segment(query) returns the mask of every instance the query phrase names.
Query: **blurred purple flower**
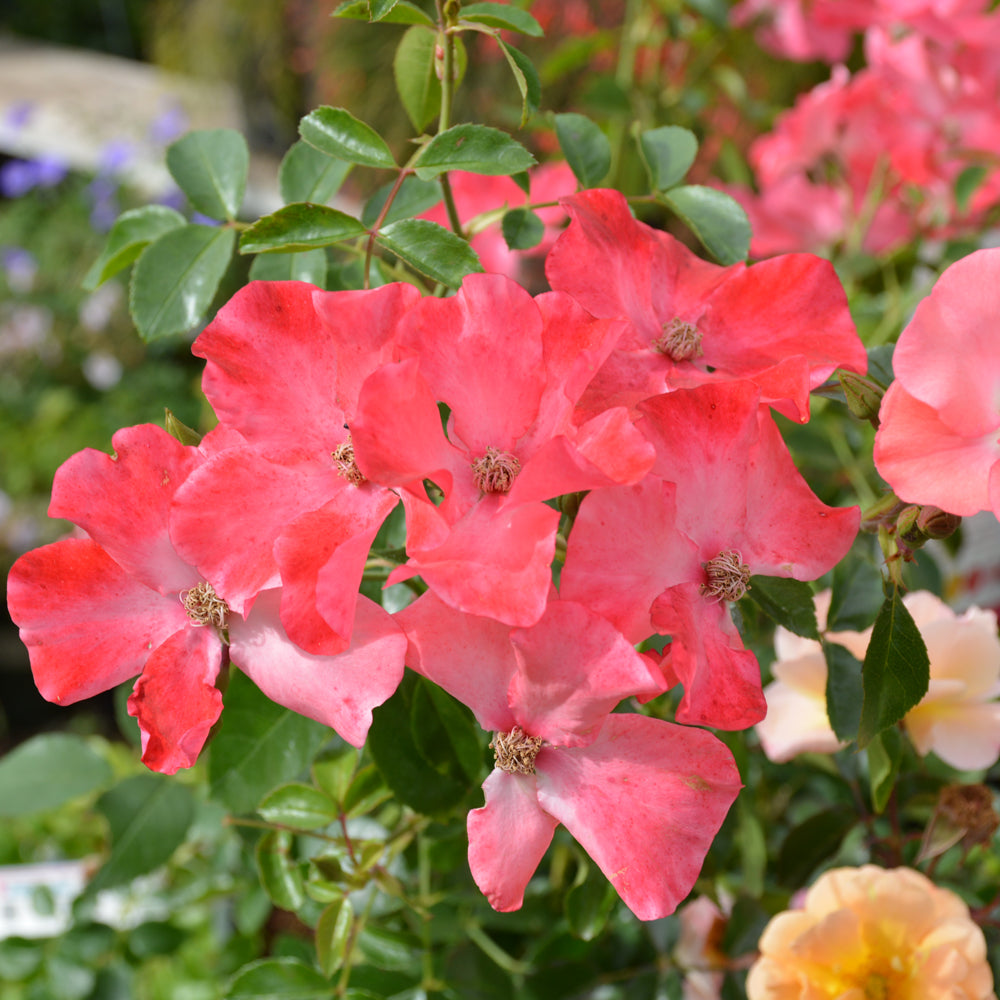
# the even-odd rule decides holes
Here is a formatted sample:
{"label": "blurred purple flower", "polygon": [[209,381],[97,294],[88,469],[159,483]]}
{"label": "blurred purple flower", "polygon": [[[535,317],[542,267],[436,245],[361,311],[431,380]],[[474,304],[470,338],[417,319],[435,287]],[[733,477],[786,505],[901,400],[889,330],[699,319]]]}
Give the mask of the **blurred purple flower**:
{"label": "blurred purple flower", "polygon": [[25,100],[13,103],[9,108],[4,117],[4,124],[8,127],[15,129],[21,129],[28,123],[34,111],[34,104],[30,101]]}
{"label": "blurred purple flower", "polygon": [[181,104],[177,102],[172,102],[165,106],[165,110],[151,122],[148,133],[150,140],[155,143],[165,146],[177,138],[189,128],[189,119]]}
{"label": "blurred purple flower", "polygon": [[68,172],[68,168],[62,160],[51,156],[45,156],[34,160],[11,160],[0,167],[0,192],[4,197],[12,199],[20,197],[37,187],[44,188],[54,187],[64,179]]}
{"label": "blurred purple flower", "polygon": [[99,164],[99,174],[115,174],[120,172],[129,165],[135,155],[135,150],[133,144],[125,140],[118,139],[110,142],[102,149]]}
{"label": "blurred purple flower", "polygon": [[34,256],[24,248],[15,246],[0,247],[0,266],[3,270],[8,284],[12,291],[25,293],[31,290],[38,270],[38,263]]}

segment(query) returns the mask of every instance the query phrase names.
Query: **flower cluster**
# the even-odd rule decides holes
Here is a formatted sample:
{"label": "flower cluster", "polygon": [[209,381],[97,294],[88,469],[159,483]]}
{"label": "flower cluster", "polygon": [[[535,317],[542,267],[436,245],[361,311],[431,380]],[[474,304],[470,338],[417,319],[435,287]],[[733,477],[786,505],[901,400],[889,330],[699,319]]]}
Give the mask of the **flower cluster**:
{"label": "flower cluster", "polygon": [[[1000,644],[997,634],[996,613],[974,607],[959,616],[932,593],[917,590],[902,599],[922,634],[930,660],[930,686],[922,700],[907,713],[902,722],[915,748],[922,755],[932,752],[954,767],[964,770],[989,768],[1000,755]],[[798,637],[779,627],[774,638],[778,658],[771,668],[776,679],[763,690],[768,706],[767,718],[756,727],[765,753],[773,761],[784,762],[803,752],[833,753],[841,746],[829,723],[826,708],[827,665],[819,642]],[[865,656],[871,629],[864,632],[841,631],[827,634],[826,640],[840,644],[860,659]],[[830,602],[829,590],[816,596],[817,617],[822,628]]]}
{"label": "flower cluster", "polygon": [[943,997],[965,1000],[996,1000],[984,936],[961,899],[951,891],[936,886],[921,873],[908,868],[884,869],[870,865],[828,871],[807,891],[803,908],[780,913],[766,926],[760,941],[761,956],[751,969],[747,981],[747,1000],[850,1000],[866,998]]}
{"label": "flower cluster", "polygon": [[[765,714],[758,665],[733,627],[726,605],[745,594],[752,573],[812,580],[841,560],[857,534],[859,511],[828,507],[809,491],[781,439],[770,408],[805,421],[811,393],[838,366],[864,371],[865,357],[833,269],[821,259],[798,254],[750,267],[706,264],[672,238],[635,221],[620,193],[594,189],[562,199],[572,221],[547,257],[550,291],[534,297],[503,274],[471,274],[452,298],[426,297],[401,282],[372,290],[326,292],[301,282],[254,282],[237,293],[196,340],[193,351],[207,362],[202,387],[220,422],[199,444],[182,444],[152,425],[121,430],[114,438],[114,457],[88,450],[68,460],[56,477],[51,513],[74,522],[81,534],[22,556],[10,574],[10,603],[44,696],[68,703],[140,674],[130,700],[150,767],[169,772],[194,762],[222,711],[221,679],[230,660],[275,701],[326,723],[357,746],[365,740],[373,709],[392,695],[406,664],[466,703],[491,739],[497,765],[484,784],[485,805],[467,818],[472,875],[496,909],[516,909],[558,823],[571,831],[640,919],[663,917],[684,899],[741,784],[732,756],[721,740],[686,723],[734,729],[750,726]],[[397,503],[406,514],[406,548],[388,583],[421,577],[423,595],[393,616],[357,593],[374,538]],[[675,721],[614,709],[625,699],[647,701],[680,682],[685,690]]]}
{"label": "flower cluster", "polygon": [[761,38],[770,47],[793,58],[844,59],[854,30],[864,29],[865,67],[854,74],[837,64],[829,80],[803,95],[792,109],[779,116],[773,132],[757,139],[748,151],[758,190],[740,188],[729,191],[744,205],[754,227],[754,256],[839,245],[880,253],[898,248],[920,234],[942,236],[979,226],[1000,195],[1000,173],[996,168],[1000,139],[993,112],[1000,97],[1000,14],[983,0],[962,0],[958,3],[819,0],[804,6],[800,0],[747,0],[733,12],[740,21],[767,11],[773,18]]}

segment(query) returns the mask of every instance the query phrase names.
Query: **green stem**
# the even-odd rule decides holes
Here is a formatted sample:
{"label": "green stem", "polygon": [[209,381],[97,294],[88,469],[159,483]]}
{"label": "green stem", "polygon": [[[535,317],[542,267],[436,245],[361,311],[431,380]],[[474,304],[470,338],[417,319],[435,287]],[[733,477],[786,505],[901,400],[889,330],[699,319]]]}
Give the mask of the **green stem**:
{"label": "green stem", "polygon": [[[443,50],[443,57],[441,87],[441,103],[438,124],[438,134],[445,132],[451,125],[455,77],[455,44],[446,10],[446,0],[437,0],[437,7],[440,30],[439,35]],[[440,182],[450,226],[458,236],[465,238],[447,173],[441,173]]]}
{"label": "green stem", "polygon": [[376,235],[384,221],[392,204],[400,189],[405,178],[411,171],[404,167],[399,173],[393,186],[389,193],[383,206],[369,233],[365,252],[364,265],[363,288],[366,290],[370,288],[370,269]]}
{"label": "green stem", "polygon": [[527,974],[530,970],[530,966],[516,959],[498,945],[480,927],[476,922],[471,920],[463,925],[463,930],[472,942],[478,946],[492,961],[511,975],[519,977]]}

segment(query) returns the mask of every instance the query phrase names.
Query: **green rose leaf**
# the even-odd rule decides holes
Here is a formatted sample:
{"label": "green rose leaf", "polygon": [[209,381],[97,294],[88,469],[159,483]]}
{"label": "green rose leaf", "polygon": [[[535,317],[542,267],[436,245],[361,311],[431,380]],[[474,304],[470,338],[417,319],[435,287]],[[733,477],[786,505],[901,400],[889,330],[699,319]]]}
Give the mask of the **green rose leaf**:
{"label": "green rose leaf", "polygon": [[340,968],[344,961],[354,922],[354,911],[348,898],[342,898],[329,904],[320,916],[316,929],[316,945],[319,964],[325,975],[330,976]]}
{"label": "green rose leaf", "polygon": [[297,782],[280,786],[267,794],[256,810],[267,822],[291,826],[301,829],[315,829],[326,826],[338,818],[337,805],[326,795],[314,786]]}
{"label": "green rose leaf", "polygon": [[870,741],[867,747],[869,778],[872,803],[875,812],[880,814],[884,811],[896,782],[902,757],[902,737],[896,728],[887,728]]}
{"label": "green rose leaf", "polygon": [[508,211],[502,218],[502,230],[505,241],[511,250],[524,250],[533,248],[540,243],[544,235],[545,226],[542,220],[535,212],[523,207],[519,207]]}
{"label": "green rose leaf", "polygon": [[306,202],[323,205],[338,191],[352,168],[352,164],[321,152],[301,139],[291,146],[283,158],[279,170],[279,186],[282,199],[285,203]]}
{"label": "green rose leaf", "polygon": [[296,861],[292,857],[293,835],[287,830],[270,830],[263,835],[257,843],[255,853],[261,884],[274,904],[282,909],[295,912],[305,903],[303,876]]}
{"label": "green rose leaf", "polygon": [[190,788],[158,774],[139,774],[126,779],[102,795],[96,803],[96,808],[107,820],[111,835],[111,852],[107,861],[88,886],[86,895],[91,896],[101,890],[123,884],[164,864],[183,841],[194,817],[195,801]]}
{"label": "green rose leaf", "polygon": [[163,234],[186,224],[185,218],[179,213],[165,206],[151,205],[122,213],[111,228],[104,248],[82,281],[85,290],[91,291],[135,261],[148,244]]}
{"label": "green rose leaf", "polygon": [[967,211],[970,200],[985,178],[988,172],[986,167],[982,165],[970,165],[962,170],[954,182],[955,202],[959,212],[963,213]]}
{"label": "green rose leaf", "polygon": [[359,221],[346,213],[327,206],[305,203],[295,203],[286,206],[260,219],[241,234],[239,248],[240,254],[289,252],[319,248],[365,235],[367,231]]}
{"label": "green rose leaf", "polygon": [[258,960],[245,966],[235,974],[224,993],[226,1000],[329,1000],[333,994],[333,986],[319,972],[298,959],[285,957]]}
{"label": "green rose leaf", "polygon": [[487,175],[511,175],[525,170],[537,163],[533,155],[522,145],[503,131],[486,126],[462,123],[436,135],[424,148],[415,165],[417,176],[425,181],[449,170],[460,170]]}
{"label": "green rose leaf", "polygon": [[781,884],[795,888],[801,887],[816,868],[836,853],[845,837],[858,821],[857,813],[854,808],[830,808],[811,816],[790,831],[782,843],[775,867],[775,873]]}
{"label": "green rose leaf", "polygon": [[838,739],[847,742],[856,739],[860,723],[863,698],[862,663],[844,647],[832,642],[823,642],[823,651],[827,667],[826,700],[827,713],[830,724]]}
{"label": "green rose leaf", "polygon": [[611,166],[611,148],[608,139],[596,124],[584,115],[573,113],[555,114],[555,125],[558,141],[569,165],[581,186],[588,188],[597,186],[607,175]]}
{"label": "green rose leaf", "polygon": [[597,937],[604,928],[618,898],[615,889],[598,868],[588,865],[585,877],[570,889],[565,898],[564,910],[571,933],[576,937],[589,942]]}
{"label": "green rose leaf", "polygon": [[747,595],[778,624],[798,635],[813,639],[819,639],[812,591],[807,583],[789,578],[754,576],[751,580]]}
{"label": "green rose leaf", "polygon": [[397,6],[398,0],[369,0],[370,12],[370,18],[372,22],[376,22],[385,19],[393,10]]}
{"label": "green rose leaf", "polygon": [[347,0],[335,10],[331,16],[366,21],[381,21],[385,23],[418,24],[434,27],[435,23],[422,9],[407,0],[400,0],[392,5],[388,13],[383,13],[378,17],[374,16],[376,11],[381,12],[382,8],[370,3],[369,0]]}
{"label": "green rose leaf", "polygon": [[188,331],[203,318],[231,261],[236,237],[232,228],[188,224],[169,231],[147,246],[138,259],[132,274],[129,303],[131,315],[142,338],[147,341]]}
{"label": "green rose leaf", "polygon": [[831,600],[827,618],[827,631],[833,632],[846,630],[861,631],[872,625],[883,601],[882,577],[880,571],[871,563],[855,556],[850,555],[835,566],[833,571]]}
{"label": "green rose leaf", "polygon": [[440,109],[441,95],[441,84],[436,75],[435,53],[438,42],[438,32],[421,25],[414,25],[405,32],[395,52],[393,67],[397,91],[404,108],[418,134],[436,117]]}
{"label": "green rose leaf", "polygon": [[715,189],[699,185],[688,185],[674,188],[660,194],[660,198],[679,216],[720,264],[729,265],[745,260],[749,251],[751,229],[745,211],[731,196]]}
{"label": "green rose leaf", "polygon": [[376,242],[419,272],[442,284],[455,288],[459,287],[464,277],[469,273],[482,272],[483,268],[476,253],[467,242],[436,223],[427,220],[405,219],[384,227],[376,236]]}
{"label": "green rose leaf", "polygon": [[376,765],[368,765],[358,770],[344,796],[343,807],[348,816],[362,815],[372,810],[391,797],[391,792]]}
{"label": "green rose leaf", "polygon": [[670,188],[679,183],[693,164],[698,148],[698,143],[694,133],[685,128],[674,126],[665,126],[640,133],[638,137],[640,153],[647,170],[653,190],[662,190]]}
{"label": "green rose leaf", "polygon": [[491,2],[482,2],[462,6],[460,20],[482,24],[499,29],[514,31],[534,37],[542,37],[544,32],[537,20],[528,12],[506,4]]}
{"label": "green rose leaf", "polygon": [[0,817],[20,816],[55,808],[70,800],[93,791],[111,781],[113,776],[110,765],[80,737],[55,733],[36,736],[19,745],[0,760]]}
{"label": "green rose leaf", "polygon": [[524,53],[507,43],[498,34],[496,38],[512,72],[522,97],[522,106],[520,124],[522,128],[530,115],[538,111],[541,100],[541,85],[538,73],[529,57]]}
{"label": "green rose leaf", "polygon": [[411,725],[415,743],[425,759],[431,762],[436,769],[445,773],[464,774],[470,783],[476,784],[482,780],[483,751],[479,739],[480,729],[471,711],[459,701],[432,682],[425,681],[416,685],[411,705]]}
{"label": "green rose leaf", "polygon": [[226,694],[226,706],[221,727],[211,746],[209,758],[210,789],[212,796],[237,815],[253,812],[263,795],[279,785],[295,778],[307,768],[317,750],[329,739],[331,732],[327,727],[280,706],[266,698],[244,674],[235,672]]}
{"label": "green rose leaf", "polygon": [[894,590],[892,596],[886,599],[876,619],[864,661],[862,677],[864,692],[858,742],[863,749],[881,732],[896,724],[927,692],[929,681],[929,660],[924,640],[898,592]]}
{"label": "green rose leaf", "polygon": [[[421,132],[439,114],[441,101],[441,84],[437,74],[441,67],[436,60],[435,55],[439,42],[439,33],[423,25],[414,25],[405,32],[396,50],[393,66],[397,91],[404,108],[416,131]],[[455,36],[455,49],[456,87],[461,81],[467,68],[467,54],[461,39]]]}
{"label": "green rose leaf", "polygon": [[250,280],[296,280],[308,282],[320,288],[325,288],[328,267],[327,256],[322,249],[282,254],[275,253],[258,255],[252,263],[249,274]]}
{"label": "green rose leaf", "polygon": [[[397,692],[381,706],[375,709],[368,739],[368,748],[381,774],[399,801],[422,813],[433,814],[445,811],[458,804],[470,789],[470,782],[459,761],[451,755],[449,746],[442,749],[443,759],[433,760],[427,758],[421,749],[414,731],[414,701],[417,689],[429,683],[408,671]],[[425,713],[417,702],[417,725],[424,717],[437,729],[441,722],[431,713]]]}
{"label": "green rose leaf", "polygon": [[312,112],[301,120],[299,129],[302,139],[321,152],[348,162],[376,168],[393,169],[396,164],[389,147],[374,129],[357,119],[346,109],[324,106]]}
{"label": "green rose leaf", "polygon": [[192,131],[169,146],[166,152],[166,162],[171,175],[196,210],[214,219],[231,221],[235,219],[243,200],[249,168],[249,152],[246,141],[240,133],[230,129]]}

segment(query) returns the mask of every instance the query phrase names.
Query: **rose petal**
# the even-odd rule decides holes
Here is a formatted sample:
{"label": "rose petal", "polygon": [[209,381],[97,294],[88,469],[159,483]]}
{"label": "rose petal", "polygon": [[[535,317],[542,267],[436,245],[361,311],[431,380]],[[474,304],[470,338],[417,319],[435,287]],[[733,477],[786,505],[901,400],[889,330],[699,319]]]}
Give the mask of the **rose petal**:
{"label": "rose petal", "polygon": [[34,680],[43,698],[67,705],[107,690],[140,673],[152,651],[191,622],[176,595],[162,595],[131,577],[91,539],[66,539],[26,553],[17,560],[9,575],[7,595],[11,617],[20,627],[20,635],[29,652]]}
{"label": "rose petal", "polygon": [[592,742],[609,714],[622,699],[634,695],[652,696],[664,690],[662,677],[610,623],[578,603],[551,600],[542,619],[530,629],[515,629],[509,638],[517,653],[518,669],[510,684],[509,702],[516,721],[528,733],[557,746],[582,746]]}
{"label": "rose petal", "polygon": [[707,851],[742,783],[728,748],[706,731],[682,727],[644,716],[615,714],[609,717],[595,742],[583,748],[541,750],[536,760],[538,801],[542,808],[565,825],[610,880],[627,905],[642,920],[668,916],[689,893],[700,872]]}
{"label": "rose petal", "polygon": [[128,713],[137,719],[141,736],[143,762],[152,770],[172,774],[195,763],[212,727],[220,716],[223,704],[222,695],[214,685],[222,663],[222,645],[213,628],[192,626],[174,633],[152,652],[128,700]]}
{"label": "rose petal", "polygon": [[112,436],[116,458],[94,449],[85,449],[67,460],[55,474],[49,516],[66,518],[85,530],[126,572],[160,593],[175,593],[198,582],[191,564],[178,554],[168,534],[168,514],[176,491],[203,459],[195,448],[186,448],[160,427],[148,424],[121,429]]}
{"label": "rose petal", "polygon": [[496,769],[488,777],[482,786],[487,800],[485,806],[468,813],[469,863],[474,880],[494,909],[505,912],[520,908],[526,887],[551,842],[557,821],[538,805],[533,775],[515,775]]}
{"label": "rose petal", "polygon": [[230,628],[232,659],[272,701],[333,728],[353,746],[362,746],[372,720],[372,710],[390,697],[402,678],[406,639],[390,615],[368,599],[359,596],[349,647],[337,656],[315,656],[301,650],[288,639],[280,622],[280,593],[273,589],[261,594],[246,621],[234,620]]}

